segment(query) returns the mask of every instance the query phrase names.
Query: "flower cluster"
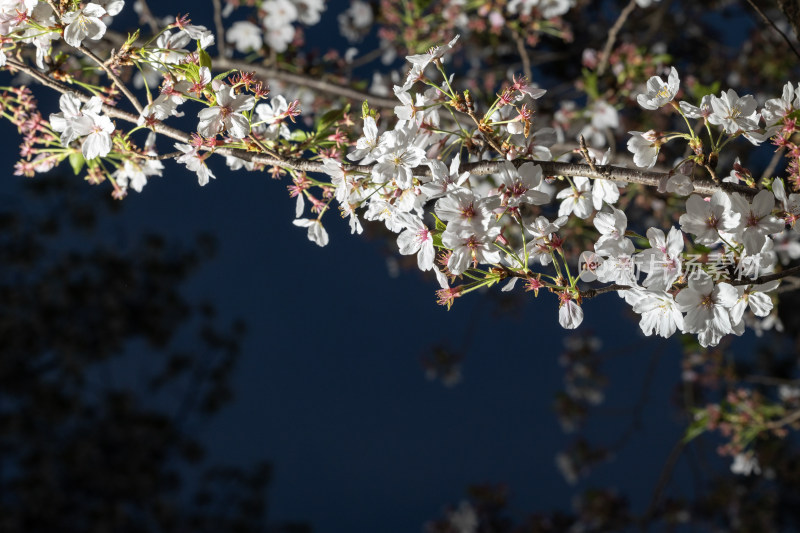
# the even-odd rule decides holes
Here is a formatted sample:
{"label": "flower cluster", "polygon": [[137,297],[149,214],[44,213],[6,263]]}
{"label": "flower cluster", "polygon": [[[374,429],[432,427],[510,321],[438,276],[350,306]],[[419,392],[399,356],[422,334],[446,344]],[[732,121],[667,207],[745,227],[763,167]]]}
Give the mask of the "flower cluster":
{"label": "flower cluster", "polygon": [[[438,301],[447,306],[466,293],[502,282],[506,292],[521,284],[527,292],[550,292],[557,298],[559,324],[571,330],[583,322],[583,300],[603,292],[617,291],[639,316],[643,333],[668,337],[677,332],[695,334],[703,346],[715,345],[726,335],[743,333],[746,321],[774,314],[772,294],[779,284],[778,270],[789,243],[797,243],[796,219],[800,217],[799,150],[792,140],[800,107],[800,85],[786,84],[781,95],[759,106],[754,96],[728,91],[703,96],[697,105],[679,99],[682,84],[676,69],[649,79],[635,99],[643,110],[661,114],[672,112],[686,123],[686,131],[632,131],[627,144],[636,167],[654,168],[665,144],[686,142],[688,155],[655,183],[659,192],[688,196],[676,227],[629,227],[625,186],[645,179],[611,166],[612,149],[601,154],[585,143],[570,153],[550,150],[564,134],[571,111],[565,104],[555,114],[553,128],[541,127],[536,108],[546,92],[524,77],[514,77],[494,93],[493,101],[477,101],[444,68],[461,43],[458,36],[407,58],[407,72],[395,77],[393,119],[364,102],[358,136],[348,108],[318,115],[313,132],[296,125],[301,101],[274,94],[252,73],[235,71],[213,76],[213,61],[206,49],[215,44],[211,31],[180,16],[143,44],[134,34],[104,61],[83,45],[104,36],[109,16],[120,12],[124,2],[90,3],[82,7],[20,0],[3,5],[4,62],[47,77],[7,53],[31,45],[41,68],[56,45],[85,54],[96,76],[107,76],[109,84],[64,88],[57,84],[76,73],[55,65],[52,83],[61,90],[60,109],[46,120],[25,110],[16,124],[27,132],[19,172],[27,176],[68,159],[77,173],[85,166],[90,182],[110,181],[118,199],[130,189],[141,192],[150,177],[163,173],[162,159],[173,159],[195,173],[201,186],[216,177],[207,160],[216,153],[224,156],[229,169],[269,170],[274,177],[291,174],[290,194],[296,199],[295,225],[306,229],[309,239],[322,247],[330,241],[323,218],[333,205],[348,219],[352,233],[361,233],[363,220],[381,223],[395,235],[399,254],[414,257],[420,270],[434,274],[440,286]],[[283,52],[297,35],[294,23],[317,24],[326,5],[318,0],[267,0],[257,5],[259,25],[237,21],[226,36],[242,52],[260,49],[264,40],[274,52]],[[756,146],[768,140],[787,151],[789,179],[772,178],[757,186],[750,172],[737,161],[730,176],[721,180],[716,172],[721,152],[740,135]],[[620,115],[608,98],[596,95],[583,117],[589,121],[582,130],[594,147],[607,144],[602,131],[620,126]],[[558,18],[575,2],[507,1],[502,10],[527,21]],[[117,77],[121,69],[136,65],[148,100],[143,105]],[[344,17],[362,30],[368,23],[365,8],[356,1]],[[158,136],[168,136],[175,151],[165,155],[158,150]],[[137,111],[135,116],[116,108],[122,95]],[[141,149],[131,136],[139,129],[150,131]],[[175,126],[183,116],[195,129],[184,134]],[[709,259],[716,255],[730,260],[723,268]],[[127,132],[120,124],[133,118],[135,126]],[[607,286],[589,289],[585,284],[598,282]],[[584,161],[577,171],[574,156]]]}

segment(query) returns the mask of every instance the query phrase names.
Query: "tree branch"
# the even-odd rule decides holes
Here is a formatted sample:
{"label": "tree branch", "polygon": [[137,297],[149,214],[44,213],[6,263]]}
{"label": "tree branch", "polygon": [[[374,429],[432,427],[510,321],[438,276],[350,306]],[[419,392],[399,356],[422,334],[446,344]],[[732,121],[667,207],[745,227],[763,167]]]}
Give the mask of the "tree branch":
{"label": "tree branch", "polygon": [[[800,54],[786,34],[778,28],[776,24],[755,4],[753,0],[747,0],[748,4],[761,16],[761,18],[777,32],[780,34],[783,39],[787,44],[795,55],[800,59]],[[796,22],[791,21],[794,28]]]}
{"label": "tree branch", "polygon": [[628,4],[623,9],[618,18],[610,30],[604,47],[602,53],[599,65],[597,71],[598,76],[602,76],[605,72],[608,66],[609,57],[619,33],[627,19],[636,7],[636,0],[630,0]]}
{"label": "tree branch", "polygon": [[517,46],[517,49],[521,59],[523,67],[523,73],[529,82],[533,80],[531,66],[530,58],[525,47],[525,40],[514,30],[512,30],[512,34]]}
{"label": "tree branch", "polygon": [[731,280],[730,284],[735,286],[748,285],[758,285],[781,279],[792,275],[800,273],[800,266],[796,266],[794,267],[788,268],[779,272],[752,279]]}
{"label": "tree branch", "polygon": [[[588,164],[519,159],[512,162],[517,168],[527,162],[532,162],[540,166],[546,176],[582,176],[592,179],[602,179],[620,181],[654,187],[658,187],[661,182],[669,177],[669,173],[645,171],[610,165],[594,165],[594,169]],[[213,148],[214,153],[233,156],[249,162],[309,172],[326,173],[322,162],[305,160],[296,158],[279,158],[242,149],[224,148]],[[46,86],[62,93],[75,92],[84,103],[92,97],[56,81],[34,68],[9,58],[7,64],[30,75]],[[720,190],[728,192],[736,192],[749,196],[755,195],[758,190],[744,186],[730,183],[716,184],[710,181],[698,181],[693,182],[695,192],[708,195]],[[475,175],[485,175],[499,172],[506,163],[503,161],[481,161],[461,164],[459,172],[469,172]],[[183,143],[189,143],[192,137],[187,133],[159,122],[151,127],[154,131]],[[138,124],[139,116],[123,111],[111,106],[103,105],[103,111],[111,117]],[[343,169],[347,172],[371,173],[374,163],[370,165],[343,165]],[[418,177],[431,177],[431,169],[424,167],[416,167],[413,174]]]}
{"label": "tree branch", "polygon": [[273,67],[267,67],[260,65],[247,63],[223,57],[216,57],[212,60],[214,71],[224,71],[232,69],[236,69],[247,72],[253,71],[264,80],[275,79],[316,90],[328,94],[361,102],[367,99],[371,107],[377,107],[387,109],[391,109],[398,105],[397,100],[356,90],[349,87],[328,81],[299,74],[283,71]]}
{"label": "tree branch", "polygon": [[143,111],[143,107],[136,97],[110,68],[97,56],[82,44],[78,49],[100,66],[99,67],[105,71],[108,76],[120,91],[122,92],[135,108],[140,115]]}
{"label": "tree branch", "polygon": [[212,0],[213,6],[213,15],[217,37],[217,46],[221,57],[227,57],[227,45],[225,41],[225,35],[223,22],[221,13],[222,9],[220,0]]}

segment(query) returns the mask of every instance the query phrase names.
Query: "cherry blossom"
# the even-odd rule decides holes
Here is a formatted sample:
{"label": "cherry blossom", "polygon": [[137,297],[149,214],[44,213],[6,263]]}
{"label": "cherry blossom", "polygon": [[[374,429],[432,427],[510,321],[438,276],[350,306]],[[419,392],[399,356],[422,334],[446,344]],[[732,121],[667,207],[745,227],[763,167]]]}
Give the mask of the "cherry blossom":
{"label": "cherry blossom", "polygon": [[653,130],[644,133],[635,131],[628,132],[633,136],[627,142],[627,149],[633,153],[634,164],[643,168],[652,168],[656,162],[660,145],[658,141],[658,137]]}
{"label": "cherry blossom", "polygon": [[435,253],[432,234],[420,217],[404,215],[402,219],[407,228],[400,233],[397,240],[400,253],[406,255],[417,254],[418,264],[420,270],[425,271],[431,270],[434,266]]}
{"label": "cherry blossom", "polygon": [[746,95],[740,98],[732,88],[726,92],[722,93],[720,97],[711,96],[711,107],[713,111],[708,118],[709,122],[716,125],[721,125],[727,134],[734,134],[740,131],[750,131],[758,128],[758,122],[759,118],[756,109],[757,104],[755,98],[751,95]]}
{"label": "cherry blossom", "polygon": [[589,178],[579,176],[573,179],[574,186],[563,189],[557,194],[556,198],[562,200],[559,208],[558,215],[563,216],[574,214],[578,217],[584,219],[589,217],[593,210],[593,205],[591,193],[592,185]]}
{"label": "cherry blossom", "polygon": [[681,256],[684,247],[683,234],[679,229],[675,228],[670,229],[669,234],[665,237],[664,232],[656,228],[648,228],[647,234],[651,247],[640,254],[641,261],[640,266],[641,270],[649,274],[642,284],[644,287],[661,290],[668,290],[681,274],[682,261]]}
{"label": "cherry blossom", "polygon": [[775,201],[773,193],[767,190],[762,190],[750,202],[739,194],[732,194],[732,209],[740,215],[738,230],[743,231],[742,239],[748,254],[757,253],[763,246],[769,234],[781,232],[786,225],[772,214]]}
{"label": "cherry blossom", "polygon": [[61,145],[66,146],[75,139],[88,134],[91,130],[93,122],[90,115],[99,113],[102,106],[102,102],[99,97],[93,97],[84,105],[75,93],[67,92],[62,95],[59,100],[59,106],[62,112],[50,114],[50,122],[54,131],[61,133]]}
{"label": "cherry blossom", "polygon": [[638,95],[637,101],[642,108],[650,110],[655,110],[663,106],[673,100],[680,87],[680,81],[676,69],[672,66],[666,83],[658,76],[651,77],[647,83],[647,89],[646,93]]}
{"label": "cherry blossom", "polygon": [[636,288],[624,291],[625,301],[631,305],[634,312],[641,315],[640,328],[645,335],[650,336],[654,334],[666,338],[671,337],[675,332],[684,330],[684,318],[671,294],[661,290]]}
{"label": "cherry blossom", "polygon": [[300,219],[296,219],[292,222],[295,226],[306,227],[308,231],[307,232],[308,239],[321,247],[323,247],[327,245],[329,241],[329,237],[327,232],[319,219],[309,219],[304,218]]}
{"label": "cherry blossom", "polygon": [[226,130],[230,136],[241,139],[247,136],[250,130],[249,120],[241,112],[252,110],[255,104],[255,97],[244,94],[235,94],[233,88],[221,83],[215,90],[216,100],[217,105],[201,110],[199,114],[200,122],[198,126],[198,132],[205,137],[212,137]]}
{"label": "cherry blossom", "polygon": [[226,32],[226,40],[233,43],[237,51],[244,53],[254,50],[258,50],[263,44],[262,31],[258,26],[248,21],[235,21]]}
{"label": "cherry blossom", "polygon": [[106,9],[95,3],[89,3],[84,7],[76,11],[72,11],[63,15],[62,20],[66,25],[64,29],[64,40],[71,46],[76,47],[80,47],[84,39],[98,40],[106,33],[106,26],[101,19],[106,13]]}
{"label": "cherry blossom", "polygon": [[695,235],[695,240],[700,244],[714,244],[720,239],[720,233],[729,233],[735,230],[741,220],[741,215],[733,211],[730,197],[724,191],[716,191],[708,201],[697,195],[693,195],[688,198],[686,204],[687,212],[681,216],[679,221],[682,231]]}
{"label": "cherry blossom", "polygon": [[198,177],[198,182],[200,186],[204,186],[208,183],[210,178],[215,178],[214,174],[207,166],[203,157],[198,154],[198,148],[188,145],[180,143],[175,143],[175,148],[184,153],[175,160],[185,165],[191,171],[195,172]]}
{"label": "cherry blossom", "polygon": [[687,313],[684,319],[685,327],[687,332],[698,334],[698,339],[703,347],[716,345],[724,335],[732,332],[732,328],[729,311],[735,304],[738,299],[736,288],[727,283],[716,284],[706,272],[699,272],[697,276],[689,278],[688,287],[680,291],[675,299],[680,310]]}

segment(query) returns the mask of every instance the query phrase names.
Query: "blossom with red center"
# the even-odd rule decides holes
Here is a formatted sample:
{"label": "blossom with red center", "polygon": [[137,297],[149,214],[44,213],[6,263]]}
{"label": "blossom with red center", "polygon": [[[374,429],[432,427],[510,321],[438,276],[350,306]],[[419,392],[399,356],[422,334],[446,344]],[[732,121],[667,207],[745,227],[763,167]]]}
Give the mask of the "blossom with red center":
{"label": "blossom with red center", "polygon": [[454,302],[455,298],[462,296],[462,286],[442,289],[436,291],[437,298],[437,302],[439,305],[446,306],[448,310],[449,310]]}
{"label": "blossom with red center", "polygon": [[539,277],[529,276],[526,280],[525,287],[525,291],[533,291],[538,298],[538,290],[544,287],[544,283],[542,283]]}
{"label": "blossom with red center", "polygon": [[559,303],[559,322],[562,327],[566,329],[575,329],[582,323],[583,317],[583,312],[581,308],[573,298],[572,294],[566,290],[558,293]]}
{"label": "blossom with red center", "polygon": [[168,28],[176,28],[183,29],[187,26],[191,24],[191,21],[188,14],[184,15],[179,14],[175,17],[175,21]]}
{"label": "blossom with red center", "polygon": [[401,220],[406,229],[403,230],[398,237],[398,244],[399,250],[402,255],[408,255],[417,254],[418,266],[422,271],[426,271],[430,270],[434,267],[435,251],[433,243],[433,236],[431,232],[419,217],[405,213],[401,215]]}
{"label": "blossom with red center", "polygon": [[198,115],[199,119],[198,132],[205,137],[213,137],[226,130],[230,136],[239,139],[246,137],[250,131],[250,125],[248,119],[241,112],[251,110],[255,104],[255,100],[252,96],[243,94],[235,95],[233,88],[221,83],[215,91],[217,105],[201,110]]}

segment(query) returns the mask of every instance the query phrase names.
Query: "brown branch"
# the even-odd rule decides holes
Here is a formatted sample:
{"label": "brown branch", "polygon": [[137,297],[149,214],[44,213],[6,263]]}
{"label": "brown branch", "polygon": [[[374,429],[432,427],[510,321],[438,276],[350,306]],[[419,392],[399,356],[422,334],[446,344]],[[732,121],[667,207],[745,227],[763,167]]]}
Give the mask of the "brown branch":
{"label": "brown branch", "polygon": [[752,375],[750,376],[746,376],[741,380],[743,381],[773,386],[787,385],[792,386],[800,386],[800,380],[796,380],[769,376]]}
{"label": "brown branch", "polygon": [[751,279],[731,280],[730,284],[735,286],[748,285],[758,285],[777,280],[800,273],[800,266],[797,266],[788,268],[780,272],[758,277],[759,278]]}
{"label": "brown branch", "polygon": [[610,55],[619,33],[627,19],[636,7],[636,0],[630,0],[628,4],[623,9],[618,18],[610,30],[601,56],[597,71],[598,76],[602,76],[605,72],[607,68]]}
{"label": "brown branch", "polygon": [[143,107],[136,97],[126,86],[114,72],[111,68],[106,65],[100,58],[83,45],[79,45],[78,49],[95,62],[101,68],[105,71],[108,76],[117,87],[122,92],[135,108],[140,115],[143,111]]}
{"label": "brown branch", "polygon": [[178,156],[184,155],[184,152],[180,151],[173,152],[155,155],[146,154],[142,154],[136,153],[135,155],[140,158],[150,160],[165,160],[180,157]]}
{"label": "brown branch", "polygon": [[217,45],[219,52],[222,57],[227,57],[227,45],[225,41],[225,35],[223,22],[221,13],[222,9],[220,0],[212,0],[213,8],[213,15],[217,36]]}
{"label": "brown branch", "polygon": [[800,0],[777,0],[778,7],[791,25],[796,37],[800,36]]}
{"label": "brown branch", "polygon": [[314,77],[288,72],[272,67],[267,67],[262,65],[252,64],[223,57],[216,57],[212,59],[214,71],[223,71],[234,69],[245,71],[254,71],[262,80],[276,79],[288,83],[310,88],[321,92],[355,101],[362,102],[367,99],[371,107],[390,109],[398,105],[398,100],[356,90],[349,87]]}
{"label": "brown branch", "polygon": [[523,73],[529,82],[533,80],[531,66],[530,58],[525,47],[525,41],[523,37],[518,34],[515,30],[511,30],[517,46],[517,49],[521,59],[523,67]]}
{"label": "brown branch", "polygon": [[788,415],[778,420],[765,424],[765,428],[769,430],[779,429],[787,425],[790,425],[796,422],[800,421],[800,409],[799,409],[792,412]]}
{"label": "brown branch", "polygon": [[[587,164],[519,159],[511,162],[518,167],[527,162],[532,162],[540,166],[546,176],[582,176],[592,179],[604,179],[657,187],[662,180],[669,177],[668,173],[647,171],[609,165],[594,165],[594,169]],[[280,158],[236,148],[215,148],[214,152],[239,158],[246,161],[260,164],[310,172],[324,173],[324,167],[321,162],[292,158]],[[91,96],[54,80],[34,68],[9,58],[8,65],[30,75],[43,84],[61,93],[74,92],[84,102],[89,100]],[[720,190],[739,193],[749,196],[755,195],[758,191],[752,188],[730,183],[715,184],[710,181],[698,181],[693,182],[695,192],[708,195]],[[506,163],[503,161],[480,161],[461,165],[459,172],[469,172],[475,175],[485,175],[499,172]],[[159,122],[152,127],[154,131],[183,143],[189,143],[191,138],[189,134]],[[111,117],[138,124],[140,117],[105,104],[102,110]],[[374,164],[369,165],[342,165],[347,172],[371,173]],[[419,167],[413,170],[416,177],[431,177],[431,170],[426,167]],[[762,283],[767,281],[756,281]]]}
{"label": "brown branch", "polygon": [[755,4],[753,0],[747,0],[748,4],[758,13],[765,22],[771,26],[774,30],[780,34],[783,39],[787,44],[795,55],[800,59],[800,54],[786,34],[778,28],[776,24]]}
{"label": "brown branch", "polygon": [[763,179],[771,177],[777,166],[783,156],[785,151],[785,147],[782,147],[776,150],[768,165],[762,174],[761,178]]}
{"label": "brown branch", "polygon": [[579,292],[582,299],[590,299],[599,295],[602,294],[615,291],[628,290],[633,287],[622,285],[613,284],[604,287],[584,290]]}
{"label": "brown branch", "polygon": [[141,12],[139,17],[140,23],[146,23],[149,27],[153,36],[159,32],[159,25],[157,20],[150,9],[148,4],[146,0],[139,0],[139,4],[141,8]]}
{"label": "brown branch", "polygon": [[664,466],[654,489],[652,497],[647,509],[642,518],[642,524],[646,524],[656,513],[656,507],[661,497],[663,491],[670,479],[673,470],[685,447],[686,443],[682,438],[675,445],[670,453]]}

